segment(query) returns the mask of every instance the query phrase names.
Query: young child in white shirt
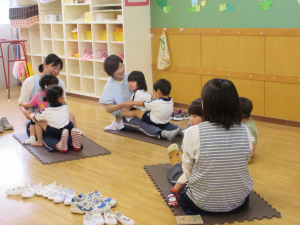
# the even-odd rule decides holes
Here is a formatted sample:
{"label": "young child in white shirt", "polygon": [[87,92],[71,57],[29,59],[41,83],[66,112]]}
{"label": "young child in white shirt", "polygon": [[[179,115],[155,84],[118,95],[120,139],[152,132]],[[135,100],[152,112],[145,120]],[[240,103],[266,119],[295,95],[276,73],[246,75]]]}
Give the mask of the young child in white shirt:
{"label": "young child in white shirt", "polygon": [[[38,129],[42,129],[44,131],[43,136],[43,141],[44,145],[49,151],[58,150],[63,153],[68,153],[68,146],[73,146],[75,151],[80,151],[82,147],[81,144],[81,136],[80,132],[77,128],[73,128],[73,123],[69,119],[69,113],[68,106],[62,104],[63,98],[63,89],[58,86],[51,86],[46,89],[46,94],[42,100],[49,103],[49,107],[44,109],[40,112],[36,114],[31,114],[31,117],[34,122],[36,122],[36,130],[38,133]],[[70,132],[71,138],[69,135]]]}
{"label": "young child in white shirt", "polygon": [[[48,103],[42,100],[46,94],[46,88],[52,85],[58,85],[59,81],[57,77],[51,74],[45,74],[40,78],[39,83],[40,86],[42,91],[38,93],[31,99],[29,103],[26,103],[20,102],[19,105],[25,107],[26,109],[33,108],[38,106],[39,108],[39,112],[41,112],[44,108],[48,108]],[[25,142],[22,143],[27,145],[32,144],[32,146],[37,146],[36,143],[42,143],[42,140],[37,141],[35,129],[35,124],[31,119],[30,126],[30,138],[24,141]],[[26,110],[27,111],[23,111],[23,112],[25,116],[29,115],[33,112],[32,111]]]}
{"label": "young child in white shirt", "polygon": [[[131,92],[132,90],[133,92],[131,99],[133,101],[151,101],[152,97],[152,95],[148,92],[147,91],[147,86],[145,78],[143,73],[139,71],[132,71],[128,76],[128,86]],[[118,128],[117,129],[118,124],[121,119],[122,118],[118,118],[114,120],[112,124],[104,128],[106,130],[117,130]],[[133,110],[137,109],[142,111],[146,111],[146,108],[141,106],[133,106]]]}
{"label": "young child in white shirt", "polygon": [[143,121],[154,126],[158,127],[162,129],[168,125],[173,109],[173,100],[169,95],[171,90],[171,86],[170,82],[164,79],[159,79],[161,80],[156,81],[152,88],[154,89],[153,98],[155,100],[149,101],[132,101],[131,103],[135,106],[140,106],[145,107],[147,111],[136,110],[132,111],[119,111],[116,116],[116,118],[125,117],[137,117]]}
{"label": "young child in white shirt", "polygon": [[[180,152],[179,148],[177,144],[173,144],[168,147],[169,158],[172,166],[168,173],[168,178],[169,178],[171,182],[177,179],[176,183],[175,185],[170,192],[167,198],[167,202],[169,206],[177,207],[178,205],[178,196],[180,192],[184,186],[190,176],[190,171],[183,171],[182,175],[181,175],[177,180],[179,170],[181,172],[183,168],[181,164]],[[193,126],[203,122],[203,115],[202,102],[201,98],[199,98],[195,100],[189,105],[188,112],[189,116],[190,114],[190,122],[191,126]],[[185,154],[183,153],[181,158],[185,157]],[[183,149],[181,146],[181,153]],[[182,131],[185,132],[186,130]]]}

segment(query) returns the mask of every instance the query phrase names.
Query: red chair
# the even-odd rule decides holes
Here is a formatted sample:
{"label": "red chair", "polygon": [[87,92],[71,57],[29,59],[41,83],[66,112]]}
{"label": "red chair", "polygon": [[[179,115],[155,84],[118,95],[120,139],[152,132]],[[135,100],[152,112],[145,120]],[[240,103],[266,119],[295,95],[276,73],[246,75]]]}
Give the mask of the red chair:
{"label": "red chair", "polygon": [[[0,39],[0,49],[1,53],[0,58],[2,58],[4,73],[7,91],[8,91],[8,102],[10,102],[10,75],[9,77],[10,71],[10,67],[9,63],[12,62],[21,61],[25,61],[27,69],[28,72],[28,68],[27,65],[28,61],[26,52],[25,43],[27,40],[8,39]],[[8,65],[8,73],[6,74],[5,68],[4,57],[2,48],[2,44],[3,44],[5,43],[9,44],[7,46],[8,59],[7,57]],[[20,45],[22,49],[24,54],[24,58],[17,59],[16,50],[15,52],[14,44]],[[10,46],[14,46],[13,47],[15,58],[14,60],[10,60],[10,53],[9,48]]]}

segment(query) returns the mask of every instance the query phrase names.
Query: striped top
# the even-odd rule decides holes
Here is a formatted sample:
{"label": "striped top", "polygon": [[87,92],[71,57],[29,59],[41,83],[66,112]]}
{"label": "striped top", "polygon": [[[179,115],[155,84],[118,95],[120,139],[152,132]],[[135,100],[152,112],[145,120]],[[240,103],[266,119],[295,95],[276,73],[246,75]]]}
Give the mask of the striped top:
{"label": "striped top", "polygon": [[244,124],[232,126],[229,131],[225,129],[209,122],[204,122],[199,124],[200,144],[200,151],[198,160],[195,163],[193,167],[191,177],[189,178],[187,195],[198,207],[204,210],[212,212],[227,212],[240,206],[252,190],[253,186],[253,182],[248,170],[247,160],[251,153],[247,128]]}

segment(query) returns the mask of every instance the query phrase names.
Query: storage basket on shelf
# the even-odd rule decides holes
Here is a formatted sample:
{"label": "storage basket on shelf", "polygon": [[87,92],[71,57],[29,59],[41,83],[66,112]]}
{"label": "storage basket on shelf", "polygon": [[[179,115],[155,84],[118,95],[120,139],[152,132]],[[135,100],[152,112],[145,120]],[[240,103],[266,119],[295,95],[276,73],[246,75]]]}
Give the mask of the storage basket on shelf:
{"label": "storage basket on shelf", "polygon": [[123,41],[123,31],[114,31],[113,34],[115,42],[116,41]]}
{"label": "storage basket on shelf", "polygon": [[100,30],[99,32],[99,36],[100,40],[105,41],[107,41],[107,30]]}
{"label": "storage basket on shelf", "polygon": [[90,31],[85,31],[87,41],[88,40],[92,40],[92,32]]}
{"label": "storage basket on shelf", "polygon": [[77,27],[73,27],[75,28],[71,31],[73,36],[73,39],[78,39],[78,36]]}

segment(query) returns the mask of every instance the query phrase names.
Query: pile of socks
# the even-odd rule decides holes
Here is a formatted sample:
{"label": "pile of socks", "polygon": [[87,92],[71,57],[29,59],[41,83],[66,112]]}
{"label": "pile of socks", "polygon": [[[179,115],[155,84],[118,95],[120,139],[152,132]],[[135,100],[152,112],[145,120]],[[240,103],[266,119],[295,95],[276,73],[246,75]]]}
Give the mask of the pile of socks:
{"label": "pile of socks", "polygon": [[9,9],[9,17],[11,25],[11,27],[24,28],[28,28],[37,23],[39,23],[38,6],[39,5],[27,5],[25,6],[20,6],[12,8]]}

